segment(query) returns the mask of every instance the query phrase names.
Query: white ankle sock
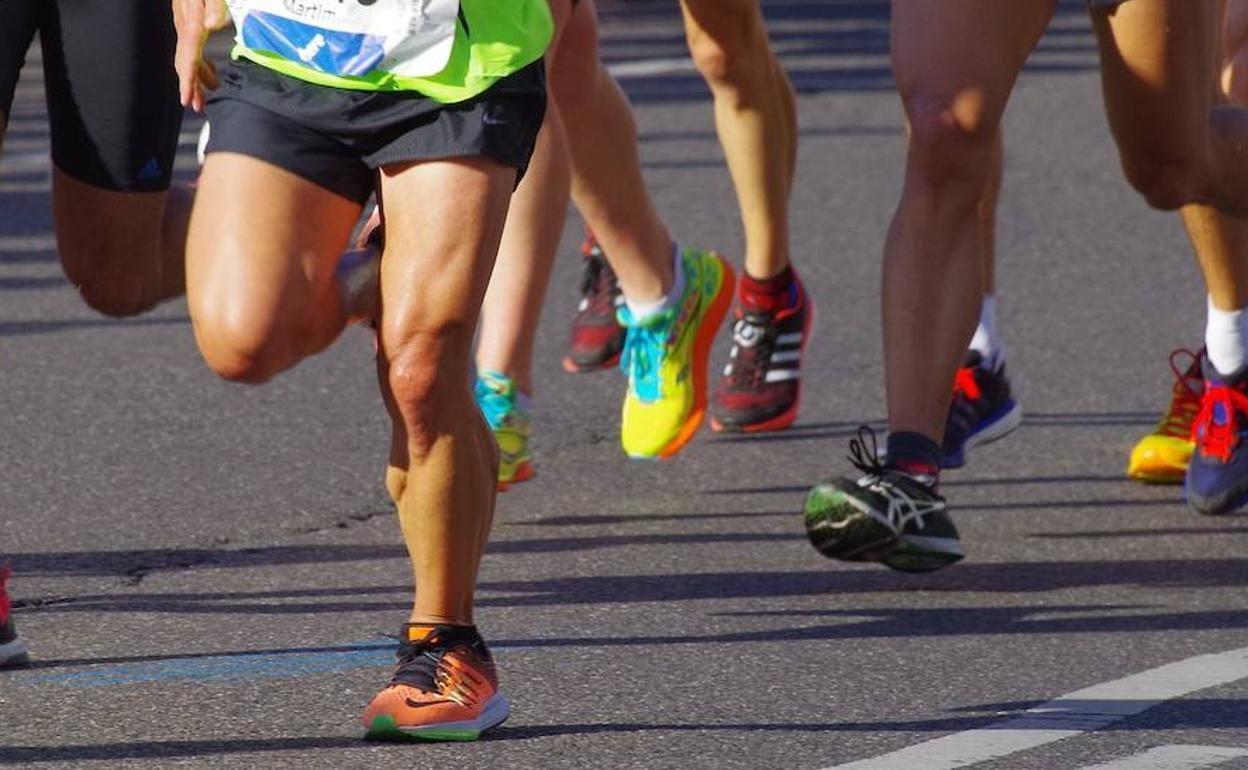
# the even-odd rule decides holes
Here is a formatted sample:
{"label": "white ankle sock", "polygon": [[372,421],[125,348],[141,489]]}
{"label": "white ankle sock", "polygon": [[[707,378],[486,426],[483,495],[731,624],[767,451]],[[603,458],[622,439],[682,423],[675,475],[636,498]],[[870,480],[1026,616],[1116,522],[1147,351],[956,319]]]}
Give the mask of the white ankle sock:
{"label": "white ankle sock", "polygon": [[1227,311],[1216,308],[1211,298],[1207,297],[1207,322],[1205,338],[1209,361],[1217,372],[1224,375],[1234,374],[1248,362],[1248,314],[1243,310]]}
{"label": "white ankle sock", "polygon": [[1005,362],[1005,350],[997,328],[995,308],[995,297],[991,294],[985,294],[982,301],[979,322],[969,346],[969,350],[978,353],[981,357],[981,368],[996,370]]}
{"label": "white ankle sock", "polygon": [[625,302],[634,321],[639,322],[667,309],[678,302],[685,289],[685,276],[683,268],[682,251],[678,244],[673,243],[674,264],[673,269],[674,279],[672,287],[667,294],[655,300],[644,302],[636,302],[625,297]]}

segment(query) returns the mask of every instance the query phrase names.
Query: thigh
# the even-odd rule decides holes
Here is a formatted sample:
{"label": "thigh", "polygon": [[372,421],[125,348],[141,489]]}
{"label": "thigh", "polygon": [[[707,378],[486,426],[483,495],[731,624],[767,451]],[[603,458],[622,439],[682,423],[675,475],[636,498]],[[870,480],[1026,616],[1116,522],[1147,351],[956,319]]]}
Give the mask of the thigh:
{"label": "thigh", "polygon": [[1220,3],[1216,0],[1128,0],[1116,6],[1093,8],[1091,12],[1100,47],[1105,104],[1111,131],[1126,157],[1141,156],[1164,162],[1184,162],[1201,155],[1207,144],[1209,115],[1214,99],[1219,49]]}
{"label": "thigh", "polygon": [[11,108],[17,82],[24,64],[26,53],[31,44],[42,17],[46,15],[45,0],[0,0],[0,141]]}
{"label": "thigh", "polygon": [[[52,159],[59,170],[82,183],[117,192],[156,192],[168,189],[183,114],[172,64],[176,42],[169,0],[59,0],[45,29],[45,76],[52,135]],[[49,41],[59,50],[48,51]]]}
{"label": "thigh", "polygon": [[995,132],[1019,72],[1048,24],[1054,10],[1054,0],[938,0],[892,0],[891,57],[897,86],[912,124],[925,116],[952,122],[962,131]]}
{"label": "thigh", "polygon": [[305,323],[306,314],[339,290],[333,272],[362,208],[356,201],[340,196],[292,172],[255,157],[229,152],[210,153],[202,170],[187,242],[187,292],[190,311],[202,349],[216,337],[226,337],[233,348],[262,349],[266,340]]}
{"label": "thigh", "polygon": [[463,346],[454,356],[467,362],[468,348],[497,252],[516,175],[516,169],[480,156],[382,167],[380,186],[386,229],[386,241],[381,273],[383,351],[393,358],[404,341],[420,334],[454,332]]}

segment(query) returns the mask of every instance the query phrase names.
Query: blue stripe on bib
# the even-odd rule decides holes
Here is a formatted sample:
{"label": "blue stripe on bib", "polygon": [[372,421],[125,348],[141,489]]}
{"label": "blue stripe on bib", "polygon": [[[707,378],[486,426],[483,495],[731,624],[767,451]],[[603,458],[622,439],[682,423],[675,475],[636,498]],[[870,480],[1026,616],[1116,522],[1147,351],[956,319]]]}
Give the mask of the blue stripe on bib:
{"label": "blue stripe on bib", "polygon": [[331,30],[265,12],[253,11],[246,15],[241,32],[243,45],[254,50],[270,52],[318,71],[337,76],[362,77],[373,71],[385,57],[384,38],[379,36]]}

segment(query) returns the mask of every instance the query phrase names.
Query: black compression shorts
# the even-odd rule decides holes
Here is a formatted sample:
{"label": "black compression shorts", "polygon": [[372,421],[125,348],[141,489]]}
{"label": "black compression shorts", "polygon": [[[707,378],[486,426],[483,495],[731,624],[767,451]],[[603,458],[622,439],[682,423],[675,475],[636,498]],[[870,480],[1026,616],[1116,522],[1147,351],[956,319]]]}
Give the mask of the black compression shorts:
{"label": "black compression shorts", "polygon": [[173,62],[176,40],[169,0],[0,0],[0,114],[10,115],[17,80],[35,33],[40,34],[52,144],[52,159],[57,168],[77,180],[109,190],[128,192],[162,191],[169,187],[182,116]]}

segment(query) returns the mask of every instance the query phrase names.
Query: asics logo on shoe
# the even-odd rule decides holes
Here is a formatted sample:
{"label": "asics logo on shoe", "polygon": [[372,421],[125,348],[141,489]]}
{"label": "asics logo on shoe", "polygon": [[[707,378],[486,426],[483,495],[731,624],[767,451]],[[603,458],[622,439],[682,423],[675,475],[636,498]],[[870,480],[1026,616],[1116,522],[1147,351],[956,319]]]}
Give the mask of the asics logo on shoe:
{"label": "asics logo on shoe", "polygon": [[[859,485],[887,500],[888,506],[883,517],[873,510],[867,512],[874,518],[899,533],[912,521],[921,530],[925,525],[925,517],[945,511],[947,506],[943,499],[937,498],[930,500],[916,499],[895,483],[887,483],[882,476],[869,475],[859,480]],[[927,477],[908,477],[920,484],[925,484]]]}

